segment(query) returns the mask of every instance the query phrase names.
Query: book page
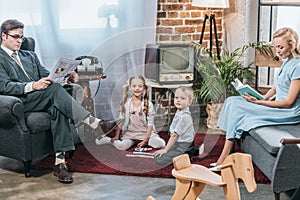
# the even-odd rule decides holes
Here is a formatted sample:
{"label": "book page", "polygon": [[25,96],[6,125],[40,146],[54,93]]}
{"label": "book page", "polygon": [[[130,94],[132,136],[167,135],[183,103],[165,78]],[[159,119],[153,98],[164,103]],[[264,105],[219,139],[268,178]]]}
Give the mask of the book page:
{"label": "book page", "polygon": [[230,83],[237,89],[238,88],[239,88],[243,86],[243,83],[237,78],[235,78],[233,82]]}
{"label": "book page", "polygon": [[235,87],[235,88],[238,93],[242,95],[244,95],[248,94],[258,99],[259,100],[265,99],[264,98],[264,96],[260,94],[260,93],[255,90],[250,86],[246,84],[245,85],[237,78],[235,78],[233,82],[230,83]]}
{"label": "book page", "polygon": [[241,87],[236,89],[236,91],[240,93],[241,95],[245,95],[248,94],[258,99],[259,100],[263,100],[264,98],[265,97],[258,92],[248,85],[245,85]]}
{"label": "book page", "polygon": [[52,71],[49,76],[53,82],[61,83],[65,83],[67,78],[69,77],[71,73],[73,73],[81,61],[67,58],[60,58],[56,65]]}

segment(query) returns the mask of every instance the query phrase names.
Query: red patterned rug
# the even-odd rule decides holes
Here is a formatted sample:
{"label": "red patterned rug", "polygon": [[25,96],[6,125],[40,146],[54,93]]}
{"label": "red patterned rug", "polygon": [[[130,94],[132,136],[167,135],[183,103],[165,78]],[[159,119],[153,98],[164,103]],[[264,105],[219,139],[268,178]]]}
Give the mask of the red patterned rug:
{"label": "red patterned rug", "polygon": [[[151,177],[172,178],[171,171],[174,167],[172,165],[164,166],[160,166],[156,164],[153,158],[133,157],[129,157],[134,150],[134,147],[127,151],[119,151],[111,145],[105,145],[97,146],[91,143],[85,144],[76,145],[76,150],[73,159],[67,159],[67,163],[69,170],[73,172],[94,173],[107,174],[140,176]],[[225,139],[225,135],[209,134],[196,134],[195,140],[195,144],[198,148],[202,143],[204,146],[204,151],[201,155],[193,157],[192,161],[194,164],[198,164],[209,167],[209,164],[216,161],[222,150]],[[54,161],[54,155],[52,154],[36,164],[35,169],[52,169]],[[255,175],[255,179],[257,183],[268,184],[270,183],[269,179],[254,165]],[[160,133],[160,134],[166,141],[168,137],[166,132]],[[237,151],[241,151],[238,148],[237,146]]]}

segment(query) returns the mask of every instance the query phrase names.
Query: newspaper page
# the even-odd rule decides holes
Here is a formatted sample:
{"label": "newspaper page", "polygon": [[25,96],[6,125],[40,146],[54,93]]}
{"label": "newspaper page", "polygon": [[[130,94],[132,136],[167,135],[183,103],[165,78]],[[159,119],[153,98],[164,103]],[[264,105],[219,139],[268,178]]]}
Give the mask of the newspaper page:
{"label": "newspaper page", "polygon": [[73,73],[79,64],[80,64],[81,60],[77,60],[66,58],[60,58],[56,65],[52,71],[49,76],[53,82],[64,84],[67,80],[71,73]]}

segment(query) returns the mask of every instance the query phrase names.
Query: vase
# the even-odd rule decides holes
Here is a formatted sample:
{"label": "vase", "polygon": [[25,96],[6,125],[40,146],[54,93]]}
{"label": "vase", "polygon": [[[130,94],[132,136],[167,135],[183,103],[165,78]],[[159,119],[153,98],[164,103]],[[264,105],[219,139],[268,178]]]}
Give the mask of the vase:
{"label": "vase", "polygon": [[217,126],[217,121],[219,117],[219,115],[223,106],[224,103],[208,103],[206,107],[206,111],[208,116],[206,122],[208,128],[214,129],[218,129]]}

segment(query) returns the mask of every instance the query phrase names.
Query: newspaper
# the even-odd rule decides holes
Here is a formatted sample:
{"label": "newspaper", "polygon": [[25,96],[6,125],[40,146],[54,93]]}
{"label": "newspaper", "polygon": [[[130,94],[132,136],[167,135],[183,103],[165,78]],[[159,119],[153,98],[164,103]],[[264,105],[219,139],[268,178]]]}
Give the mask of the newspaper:
{"label": "newspaper", "polygon": [[66,58],[60,58],[52,71],[49,76],[53,82],[62,83],[60,84],[66,83],[67,80],[71,73],[73,73],[79,64],[80,64],[81,60],[77,60]]}

